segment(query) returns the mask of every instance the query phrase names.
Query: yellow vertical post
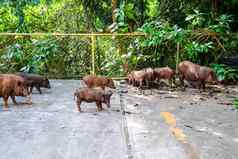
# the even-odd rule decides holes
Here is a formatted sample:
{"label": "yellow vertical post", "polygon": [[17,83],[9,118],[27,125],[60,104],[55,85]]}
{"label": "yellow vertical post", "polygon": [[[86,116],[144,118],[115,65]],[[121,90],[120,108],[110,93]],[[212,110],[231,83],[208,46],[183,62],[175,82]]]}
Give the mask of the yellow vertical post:
{"label": "yellow vertical post", "polygon": [[95,37],[92,33],[91,38],[91,53],[92,63],[92,67],[91,74],[95,75]]}

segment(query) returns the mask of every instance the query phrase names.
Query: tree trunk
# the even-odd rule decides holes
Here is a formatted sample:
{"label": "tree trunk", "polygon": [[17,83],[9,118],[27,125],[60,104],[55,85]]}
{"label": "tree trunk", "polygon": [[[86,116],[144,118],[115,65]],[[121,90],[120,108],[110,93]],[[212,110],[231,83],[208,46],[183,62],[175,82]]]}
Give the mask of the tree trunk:
{"label": "tree trunk", "polygon": [[219,6],[220,0],[212,0],[212,10],[214,18],[216,18],[218,14],[219,8]]}
{"label": "tree trunk", "polygon": [[138,7],[140,15],[140,24],[138,25],[142,26],[144,23],[144,9],[145,11],[144,4],[144,0],[140,0],[138,3]]}
{"label": "tree trunk", "polygon": [[115,12],[116,8],[117,0],[112,0],[111,4],[112,8],[112,22],[115,23],[116,23],[116,16]]}

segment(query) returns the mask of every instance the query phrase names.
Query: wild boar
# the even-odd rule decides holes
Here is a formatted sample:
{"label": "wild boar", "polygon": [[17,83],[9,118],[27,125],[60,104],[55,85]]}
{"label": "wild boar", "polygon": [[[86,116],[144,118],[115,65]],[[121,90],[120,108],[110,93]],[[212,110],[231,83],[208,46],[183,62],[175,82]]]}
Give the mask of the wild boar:
{"label": "wild boar", "polygon": [[216,76],[214,72],[211,68],[203,66],[198,65],[193,63],[189,61],[184,61],[180,63],[178,67],[179,74],[179,78],[183,86],[184,86],[184,79],[188,81],[195,82],[195,81],[199,82],[199,88],[201,88],[205,89],[205,83],[208,82],[216,82]]}
{"label": "wild boar", "polygon": [[132,71],[131,73],[131,77],[133,80],[132,81],[132,85],[135,86],[139,86],[141,89],[143,85],[144,80],[145,82],[146,76],[147,75],[145,71],[146,70],[140,70],[138,71]]}
{"label": "wild boar", "polygon": [[166,67],[156,68],[154,69],[154,73],[155,81],[158,81],[159,83],[160,79],[165,79],[169,81],[170,87],[172,87],[172,84],[175,83],[175,71],[169,67],[168,66]]}
{"label": "wild boar", "polygon": [[80,106],[83,100],[84,101],[89,103],[94,102],[96,102],[97,107],[98,111],[100,111],[104,108],[102,108],[102,103],[105,103],[109,109],[110,107],[110,99],[113,93],[111,90],[105,90],[94,88],[82,88],[77,90],[76,90],[74,94],[74,99],[76,96],[76,101],[77,107],[79,112],[81,112],[81,108]]}
{"label": "wild boar", "polygon": [[154,79],[154,72],[152,68],[145,68],[147,69],[143,69],[138,71],[133,71],[130,73],[131,77],[133,80],[132,79],[133,86],[139,86],[141,89],[144,83],[145,83],[147,87],[149,87],[153,81]]}
{"label": "wild boar", "polygon": [[6,110],[8,109],[8,100],[9,96],[10,96],[14,104],[17,104],[15,97],[16,96],[23,96],[25,97],[29,95],[27,88],[26,82],[25,81],[22,77],[12,74],[1,74],[0,77],[0,97],[3,97],[4,105],[3,109]]}
{"label": "wild boar", "polygon": [[134,79],[132,73],[130,73],[127,75],[128,83],[129,85],[133,85],[134,83]]}
{"label": "wild boar", "polygon": [[20,72],[19,73],[15,74],[20,76],[22,77],[26,80],[28,88],[30,88],[29,92],[32,93],[33,88],[35,87],[38,91],[41,95],[42,94],[41,87],[50,89],[51,88],[49,80],[47,78],[40,75],[34,74],[32,74]]}
{"label": "wild boar", "polygon": [[115,89],[116,88],[114,83],[112,79],[107,77],[101,77],[93,75],[89,75],[84,77],[83,76],[83,80],[86,85],[90,88],[97,87],[102,87],[100,88],[105,89],[105,87],[109,87],[113,89]]}
{"label": "wild boar", "polygon": [[148,87],[151,86],[154,80],[154,70],[151,68],[145,68],[144,70],[146,73],[145,80],[146,84]]}
{"label": "wild boar", "polygon": [[204,88],[205,90],[205,84],[206,82],[216,84],[217,82],[218,84],[217,79],[215,72],[210,68],[205,66],[201,66],[199,72],[199,78],[201,82],[203,90]]}

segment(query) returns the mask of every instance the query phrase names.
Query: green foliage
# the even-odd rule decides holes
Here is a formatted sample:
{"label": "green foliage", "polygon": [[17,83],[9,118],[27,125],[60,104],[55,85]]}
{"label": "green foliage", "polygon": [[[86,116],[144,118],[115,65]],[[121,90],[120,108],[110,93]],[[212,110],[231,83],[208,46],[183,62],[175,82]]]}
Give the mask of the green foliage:
{"label": "green foliage", "polygon": [[173,1],[169,0],[160,0],[159,9],[159,15],[160,19],[162,19],[168,22],[173,25],[178,24],[176,25],[183,26],[184,21],[185,17],[185,15],[182,8],[180,0]]}
{"label": "green foliage", "polygon": [[[196,0],[192,1],[180,0],[171,1],[169,0],[137,0],[117,1],[116,18],[116,24],[112,24],[112,11],[111,0],[45,0],[0,0],[0,32],[52,32],[69,33],[92,32],[129,32],[140,31],[146,33],[146,37],[120,37],[96,38],[96,66],[96,70],[98,74],[117,76],[125,75],[124,65],[128,64],[129,70],[150,67],[166,66],[175,67],[175,59],[187,60],[206,65],[212,62],[216,63],[221,56],[234,56],[238,51],[238,39],[237,28],[238,16],[236,0],[229,1],[229,0],[220,1],[219,6],[214,5],[212,1],[202,1]],[[87,37],[41,37],[32,37],[26,36],[22,37],[12,36],[10,37],[0,37],[0,72],[6,72],[23,71],[54,75],[69,76],[73,75],[80,76],[90,72],[91,65],[91,40]],[[225,66],[224,79],[233,79],[235,70],[228,70]],[[111,25],[114,29],[109,29]]]}
{"label": "green foliage", "polygon": [[46,69],[46,65],[55,55],[59,50],[59,47],[54,39],[48,38],[50,39],[42,40],[33,40],[33,44],[32,46],[29,42],[25,42],[23,39],[17,40],[20,42],[9,46],[1,57],[2,63],[2,71],[4,70],[8,72],[22,71],[26,72],[41,73],[50,71]]}
{"label": "green foliage", "polygon": [[236,98],[233,102],[233,104],[236,109],[238,109],[238,98]]}
{"label": "green foliage", "polygon": [[199,57],[203,56],[209,52],[210,51],[208,50],[213,48],[213,44],[214,43],[210,42],[203,44],[199,43],[195,41],[194,41],[187,43],[185,46],[185,51],[188,57],[192,62],[199,63],[199,59],[202,59]]}
{"label": "green foliage", "polygon": [[148,35],[148,38],[142,43],[143,47],[155,47],[161,44],[168,38],[168,36],[169,32],[173,29],[167,24],[156,21],[151,21],[153,22],[146,23],[138,30],[141,31],[142,31]]}
{"label": "green foliage", "polygon": [[15,15],[16,16],[18,17],[18,25],[16,31],[17,32],[25,32],[23,31],[27,32],[26,28],[24,24],[25,19],[24,8],[28,5],[36,5],[40,3],[40,0],[17,0],[19,1],[11,0],[2,0],[1,2],[0,0],[0,4],[11,7],[12,8],[13,8]]}
{"label": "green foliage", "polygon": [[22,47],[20,44],[16,43],[15,45],[9,46],[6,50],[6,51],[1,57],[2,60],[6,62],[5,63],[1,63],[1,66],[3,70],[8,71],[13,71],[15,67],[19,69],[22,65],[24,62],[23,52]]}
{"label": "green foliage", "polygon": [[220,16],[216,19],[215,23],[216,22],[217,23],[208,27],[210,28],[216,32],[219,33],[229,33],[231,28],[230,29],[230,25],[233,21],[233,19],[231,15],[228,15],[224,14]]}
{"label": "green foliage", "polygon": [[55,58],[56,56],[60,56],[60,54],[56,54],[60,51],[59,45],[55,39],[49,38],[50,39],[42,40],[34,40],[34,47],[32,51],[34,53],[31,58],[26,65],[20,69],[20,71],[29,72],[47,72],[47,63],[51,60]]}
{"label": "green foliage", "polygon": [[103,67],[101,69],[103,75],[112,76],[122,76],[124,75],[122,66],[123,62],[123,61],[119,53],[114,53],[116,52],[115,47],[111,47],[105,54],[106,54],[106,56],[102,62],[103,63],[101,63]]}
{"label": "green foliage", "polygon": [[129,24],[125,23],[125,17],[126,17],[125,13],[127,13],[127,16],[131,18],[135,17],[134,16],[131,11],[133,9],[133,5],[128,4],[126,8],[124,1],[120,6],[120,7],[115,10],[116,14],[115,13],[117,22],[116,26],[117,24],[116,29],[117,27],[118,31],[123,32],[128,32],[128,25]]}
{"label": "green foliage", "polygon": [[139,64],[144,62],[150,57],[146,55],[144,55],[142,54],[141,49],[140,43],[139,39],[136,39],[135,41],[131,43],[127,50],[127,54],[122,55],[122,58],[125,64],[127,62],[129,65],[129,70],[133,70],[139,67]]}
{"label": "green foliage", "polygon": [[189,28],[192,29],[195,27],[200,27],[204,26],[204,25],[206,21],[205,17],[203,17],[207,14],[201,13],[197,10],[196,11],[195,9],[193,14],[188,14],[188,15],[185,20],[186,21],[190,24],[191,27]]}
{"label": "green foliage", "polygon": [[151,19],[158,17],[159,13],[158,10],[159,6],[159,2],[156,0],[148,0],[146,6],[147,10],[146,11],[147,16]]}
{"label": "green foliage", "polygon": [[212,64],[212,66],[214,70],[216,73],[217,77],[219,81],[229,81],[233,82],[238,80],[238,69],[232,68],[228,66],[221,64]]}

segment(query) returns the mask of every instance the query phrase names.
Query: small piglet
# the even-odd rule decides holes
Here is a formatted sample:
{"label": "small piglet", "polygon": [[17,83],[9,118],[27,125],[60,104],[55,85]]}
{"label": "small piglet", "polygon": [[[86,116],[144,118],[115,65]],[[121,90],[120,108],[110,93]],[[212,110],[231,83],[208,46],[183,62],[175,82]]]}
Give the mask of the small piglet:
{"label": "small piglet", "polygon": [[76,101],[77,107],[79,112],[81,112],[81,108],[80,106],[83,100],[84,101],[89,103],[96,102],[97,107],[98,111],[100,111],[104,108],[102,108],[102,103],[105,103],[109,109],[110,107],[110,99],[113,93],[111,90],[103,90],[100,88],[88,88],[84,87],[86,88],[77,89],[74,94],[74,99],[76,96]]}
{"label": "small piglet", "polygon": [[27,85],[29,89],[30,87],[30,93],[32,93],[33,87],[37,87],[35,88],[40,92],[38,93],[42,94],[41,87],[50,89],[51,88],[49,80],[47,78],[40,75],[34,74],[32,74],[20,72],[18,73],[17,74],[17,75],[22,77],[27,81]]}
{"label": "small piglet", "polygon": [[13,102],[13,103],[17,105],[17,103],[15,97],[16,96],[21,96],[25,97],[29,95],[27,88],[26,82],[23,78],[13,74],[1,74],[0,77],[0,97],[3,97],[4,105],[3,109],[6,110],[8,109],[8,99],[10,96]]}
{"label": "small piglet", "polygon": [[160,81],[160,79],[164,79],[169,80],[170,87],[172,87],[172,85],[175,81],[175,71],[169,67],[167,66],[168,67],[155,68],[154,71],[155,80]]}
{"label": "small piglet", "polygon": [[105,87],[109,87],[114,89],[116,88],[112,79],[107,77],[101,77],[93,75],[89,75],[84,77],[83,76],[83,80],[86,85],[90,88],[97,87],[102,87],[100,88],[105,89]]}

